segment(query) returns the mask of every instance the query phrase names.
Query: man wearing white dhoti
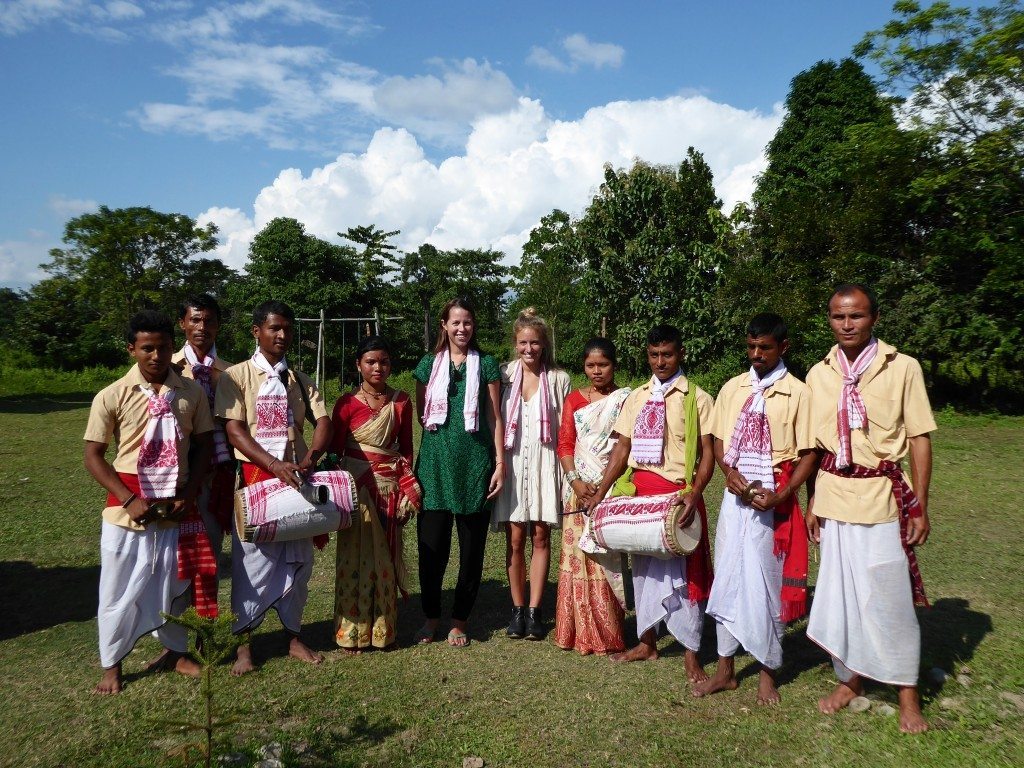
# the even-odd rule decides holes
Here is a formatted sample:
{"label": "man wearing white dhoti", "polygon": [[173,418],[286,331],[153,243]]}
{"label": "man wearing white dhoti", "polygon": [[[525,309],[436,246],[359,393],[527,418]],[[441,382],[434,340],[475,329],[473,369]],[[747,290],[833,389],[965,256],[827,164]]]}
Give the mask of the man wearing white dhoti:
{"label": "man wearing white dhoti", "polygon": [[[936,428],[919,363],[872,336],[879,314],[876,300],[869,288],[859,284],[838,285],[828,304],[828,316],[837,344],[808,374],[807,383],[811,390],[812,424],[821,464],[806,517],[811,538],[821,544],[821,562],[807,635],[832,656],[839,683],[831,694],[818,702],[821,713],[830,714],[842,709],[863,690],[863,677],[898,686],[900,730],[912,734],[927,730],[916,687],[920,657],[920,630],[913,606],[927,604],[913,547],[926,542],[930,528],[927,505],[932,462],[930,435]],[[908,483],[899,462],[910,455],[912,486]]]}
{"label": "man wearing white dhoti", "polygon": [[[252,358],[229,368],[220,379],[215,396],[215,415],[223,424],[237,457],[242,463],[242,482],[246,485],[275,478],[298,489],[300,476],[311,472],[331,441],[332,427],[320,392],[304,373],[289,370],[285,356],[293,337],[294,312],[285,304],[268,300],[253,311],[252,332],[258,346]],[[232,540],[232,609],[237,616],[236,633],[249,633],[260,625],[267,611],[274,608],[290,637],[289,656],[318,665],[324,658],[300,640],[301,619],[308,594],[308,584],[312,569],[314,542],[322,548],[327,538],[263,543],[243,543],[237,530]],[[232,674],[241,675],[254,670],[250,644],[246,642],[239,646]],[[308,418],[315,421],[314,434],[308,451],[303,438],[303,425]]]}
{"label": "man wearing white dhoti", "polygon": [[641,555],[631,556],[639,642],[633,649],[608,656],[612,661],[636,661],[657,659],[657,632],[662,624],[685,649],[684,658],[688,679],[695,684],[707,679],[698,659],[705,604],[710,591],[712,576],[706,517],[702,495],[714,468],[711,429],[713,398],[682,375],[681,366],[683,348],[680,332],[672,326],[658,325],[647,336],[647,356],[653,379],[632,392],[625,402],[612,430],[618,437],[595,495],[581,502],[591,508],[602,500],[627,467],[634,469],[632,477],[638,496],[677,493],[686,512],[679,524],[686,527],[697,513],[703,518],[701,541],[695,553],[685,557],[659,558]]}
{"label": "man wearing white dhoti", "polygon": [[[148,310],[132,317],[127,334],[128,351],[136,363],[122,378],[100,391],[93,400],[85,435],[85,467],[109,494],[103,512],[98,617],[100,659],[105,671],[94,693],[115,695],[122,689],[122,661],[142,636],[154,631],[166,650],[149,668],[173,668],[186,675],[199,675],[198,665],[186,656],[188,638],[183,627],[166,623],[163,613],[179,614],[187,605],[186,593],[200,561],[209,562],[209,542],[203,530],[195,529],[179,537],[179,520],[194,509],[211,454],[213,422],[205,396],[198,384],[181,378],[170,369],[174,332],[168,317]],[[111,439],[116,440],[116,454],[111,464],[104,457]]]}
{"label": "man wearing white dhoti", "polygon": [[788,371],[782,359],[789,347],[787,326],[780,316],[764,312],[751,319],[745,335],[750,370],[726,382],[716,400],[713,422],[715,457],[727,481],[715,538],[715,578],[706,612],[715,619],[719,660],[717,669],[710,679],[694,688],[695,697],[738,687],[733,658],[741,645],[761,664],[756,703],[777,704],[780,700],[774,676],[782,661],[782,639],[785,623],[801,617],[806,611],[807,535],[796,493],[817,466],[810,426],[810,394],[808,388]]}

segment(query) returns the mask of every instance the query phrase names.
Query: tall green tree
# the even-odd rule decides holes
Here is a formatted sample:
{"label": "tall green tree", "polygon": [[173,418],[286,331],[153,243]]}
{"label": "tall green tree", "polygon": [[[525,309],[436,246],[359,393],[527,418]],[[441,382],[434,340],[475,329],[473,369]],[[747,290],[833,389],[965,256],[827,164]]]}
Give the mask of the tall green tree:
{"label": "tall green tree", "polygon": [[526,307],[532,306],[549,322],[552,332],[552,342],[556,357],[565,364],[577,362],[588,339],[597,334],[600,327],[600,318],[587,285],[587,266],[580,252],[576,229],[567,212],[556,209],[542,219],[523,247],[520,265],[512,270],[511,289],[516,296],[508,310],[511,317]]}
{"label": "tall green tree", "polygon": [[914,205],[913,226],[921,235],[915,272],[901,286],[892,314],[908,350],[928,360],[931,373],[955,374],[980,401],[990,400],[991,389],[1009,389],[1024,399],[1024,218],[1024,26],[1022,4],[1007,0],[994,7],[967,9],[940,2],[923,8],[916,2],[898,2],[894,7],[896,18],[881,29],[867,34],[855,52],[876,61],[884,73],[883,85],[896,94],[911,127],[909,132],[922,148],[909,187]]}
{"label": "tall green tree", "polygon": [[691,147],[685,160],[676,168],[654,166],[638,160],[629,171],[605,167],[605,181],[578,223],[579,246],[593,281],[591,293],[626,366],[637,372],[643,370],[646,333],[653,324],[668,322],[678,325],[686,340],[688,365],[695,370],[708,366],[722,351],[722,337],[714,312],[713,299],[724,261],[721,203],[714,191],[712,172],[701,154]]}
{"label": "tall green tree", "polygon": [[70,219],[65,227],[64,248],[50,250],[51,262],[43,267],[53,276],[30,288],[20,325],[27,346],[43,364],[76,367],[95,363],[110,364],[124,361],[123,333],[129,318],[140,309],[153,308],[173,313],[185,294],[200,290],[220,295],[234,273],[217,260],[196,258],[217,246],[215,225],[198,226],[192,218],[182,214],[158,212],[148,207],[112,209],[102,205],[98,210]]}

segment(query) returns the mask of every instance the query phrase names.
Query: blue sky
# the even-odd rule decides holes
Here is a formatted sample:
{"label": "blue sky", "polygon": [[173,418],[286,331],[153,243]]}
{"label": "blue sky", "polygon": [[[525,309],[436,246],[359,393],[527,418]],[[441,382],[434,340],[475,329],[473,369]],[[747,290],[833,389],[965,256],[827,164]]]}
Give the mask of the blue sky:
{"label": "blue sky", "polygon": [[891,16],[891,0],[747,2],[340,2],[316,0],[251,0],[241,3],[164,1],[10,0],[0,5],[0,89],[5,119],[0,122],[0,285],[22,288],[44,276],[37,268],[60,239],[66,219],[102,204],[114,207],[146,205],[215,222],[221,229],[220,257],[240,269],[251,235],[276,215],[294,216],[324,238],[357,223],[402,230],[398,245],[411,249],[428,240],[442,247],[496,247],[513,259],[532,226],[555,206],[579,214],[600,183],[602,164],[628,165],[634,157],[675,164],[692,143],[708,157],[727,206],[747,197],[763,161],[763,147],[778,125],[790,78],[823,58],[843,58],[867,30],[878,28]]}

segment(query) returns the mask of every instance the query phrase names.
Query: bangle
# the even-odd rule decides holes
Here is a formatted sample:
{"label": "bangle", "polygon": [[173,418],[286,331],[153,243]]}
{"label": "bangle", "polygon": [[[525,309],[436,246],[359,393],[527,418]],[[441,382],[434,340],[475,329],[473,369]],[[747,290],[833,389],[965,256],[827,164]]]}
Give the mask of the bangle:
{"label": "bangle", "polygon": [[127,509],[136,498],[138,497],[136,493],[133,492],[121,505],[122,508]]}
{"label": "bangle", "polygon": [[565,481],[571,484],[572,483],[580,479],[580,475],[578,471],[572,470],[565,473],[564,476]]}
{"label": "bangle", "polygon": [[272,472],[272,466],[280,460],[276,458],[273,458],[271,462],[268,465],[266,471],[268,472]]}

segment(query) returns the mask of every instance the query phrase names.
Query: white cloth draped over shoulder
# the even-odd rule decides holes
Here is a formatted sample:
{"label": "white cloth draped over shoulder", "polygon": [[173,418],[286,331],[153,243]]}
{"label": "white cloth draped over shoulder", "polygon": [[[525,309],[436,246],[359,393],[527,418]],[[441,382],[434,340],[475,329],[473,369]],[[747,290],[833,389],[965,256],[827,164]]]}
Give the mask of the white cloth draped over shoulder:
{"label": "white cloth draped over shoulder", "polygon": [[[539,389],[530,399],[522,401],[515,444],[505,450],[506,472],[505,482],[494,506],[491,520],[494,531],[507,522],[523,523],[538,521],[555,526],[560,525],[562,471],[557,456],[558,429],[563,402],[571,387],[569,376],[564,371],[556,369],[548,372],[546,378],[547,391],[543,397]],[[503,366],[502,377],[503,382],[502,409],[506,422],[514,405],[511,401],[511,383],[517,361]],[[545,443],[541,437],[542,408],[546,400],[550,405],[550,439]]]}
{"label": "white cloth draped over shoulder", "polygon": [[259,445],[276,459],[283,460],[286,451],[290,429],[294,426],[294,417],[288,403],[286,382],[282,380],[282,375],[287,376],[287,363],[285,357],[272,366],[258,348],[251,359],[254,366],[265,374],[265,379],[261,384],[256,397],[257,420],[254,438]]}
{"label": "white cloth draped over shoulder", "polygon": [[[426,387],[423,414],[423,427],[430,431],[435,431],[446,422],[448,415],[448,393],[452,368],[450,350],[446,348],[435,356],[428,383]],[[478,351],[471,349],[467,351],[465,374],[466,386],[463,413],[466,432],[478,432],[479,423],[480,355]]]}
{"label": "white cloth draped over shoulder", "polygon": [[[631,389],[625,386],[603,398],[576,410],[573,415],[576,438],[574,454],[574,466],[583,482],[594,485],[599,484],[612,449],[618,440],[611,439],[614,424]],[[619,553],[608,552],[594,540],[591,530],[591,518],[583,514],[583,532],[577,545],[584,554],[597,562],[621,607],[625,610],[626,604],[625,589],[623,581],[623,556]],[[573,493],[571,484],[563,482],[563,504],[567,505],[572,501]]]}
{"label": "white cloth draped over shoulder", "polygon": [[170,499],[176,495],[179,471],[178,442],[184,438],[171,404],[177,393],[172,387],[165,387],[159,395],[150,387],[140,385],[140,390],[147,396],[149,419],[138,454],[137,470],[142,498],[149,500]]}

